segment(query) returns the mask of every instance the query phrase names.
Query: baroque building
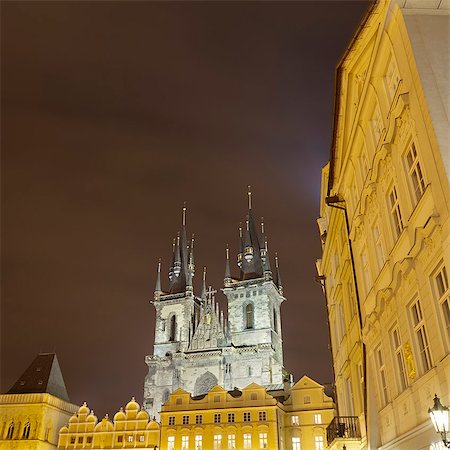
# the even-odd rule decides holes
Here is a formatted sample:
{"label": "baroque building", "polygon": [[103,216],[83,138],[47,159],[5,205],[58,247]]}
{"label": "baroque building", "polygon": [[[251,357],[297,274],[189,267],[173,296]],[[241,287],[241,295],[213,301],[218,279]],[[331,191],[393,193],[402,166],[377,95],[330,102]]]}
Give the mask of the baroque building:
{"label": "baroque building", "polygon": [[8,392],[0,395],[0,448],[7,450],[51,450],[57,448],[58,434],[61,427],[79,407],[70,403],[56,354],[51,353],[40,353]]}
{"label": "baroque building", "polygon": [[325,394],[324,387],[304,375],[293,387],[285,385],[287,389],[269,390],[260,385],[253,383],[242,389],[226,390],[220,386],[215,386],[205,394],[193,397],[190,393],[180,388],[169,395],[169,400],[162,406],[161,417],[161,450],[204,450],[269,449],[292,450],[308,449],[313,450],[324,450],[326,443],[326,427],[334,415],[334,404],[332,399]]}
{"label": "baroque building", "polygon": [[158,448],[160,440],[160,425],[149,417],[148,413],[137,403],[133,397],[127,405],[116,413],[112,421],[107,414],[100,422],[85,402],[69,420],[67,425],[63,426],[60,431],[58,443],[58,449],[102,449],[137,448],[148,450]]}
{"label": "baroque building", "polygon": [[338,414],[328,428],[328,443],[331,449],[340,449],[345,444],[347,449],[396,449],[401,450],[438,448],[440,439],[433,429],[428,413],[435,392],[446,406],[450,404],[450,223],[449,216],[450,194],[449,181],[450,173],[449,74],[450,58],[448,40],[450,6],[448,2],[400,1],[380,0],[373,3],[337,68],[334,126],[330,160],[323,170],[319,226],[323,251],[321,260],[317,262],[318,277],[323,285],[329,318]]}
{"label": "baroque building", "polygon": [[240,250],[237,256],[238,276],[232,275],[229,250],[227,248],[223,292],[227,299],[228,308],[226,320],[215,298],[216,291],[206,285],[206,268],[203,272],[202,290],[199,296],[194,293],[193,280],[196,271],[194,259],[194,238],[188,243],[186,225],[186,207],[183,208],[182,227],[173,243],[173,255],[169,273],[168,287],[163,291],[161,276],[161,262],[159,262],[153,304],[156,310],[155,336],[153,354],[145,359],[149,369],[144,383],[144,406],[151,416],[158,417],[162,404],[168,400],[170,393],[180,388],[197,395],[204,394],[217,384],[228,390],[244,387],[254,382],[266,387],[282,386],[286,378],[291,379],[284,371],[283,360],[280,307],[284,299],[277,257],[275,261],[275,274],[271,268],[268,247],[263,224],[261,224],[261,233],[257,232],[249,191],[248,196],[248,210],[244,228],[239,231]]}

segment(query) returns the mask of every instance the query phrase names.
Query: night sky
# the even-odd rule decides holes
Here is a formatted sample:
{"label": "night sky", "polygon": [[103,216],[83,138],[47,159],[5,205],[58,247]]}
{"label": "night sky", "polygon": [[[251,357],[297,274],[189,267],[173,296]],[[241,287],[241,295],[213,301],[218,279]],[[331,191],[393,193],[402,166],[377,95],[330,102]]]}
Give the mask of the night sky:
{"label": "night sky", "polygon": [[[164,275],[171,261],[171,241],[180,228],[182,203],[186,200],[188,233],[196,233],[196,275],[194,283],[199,294],[202,266],[208,266],[208,284],[219,290],[223,285],[225,247],[228,242],[235,262],[239,222],[245,220],[248,184],[252,186],[254,217],[263,216],[272,256],[278,251],[286,301],[282,309],[285,366],[299,379],[304,373],[323,383],[331,381],[324,299],[314,277],[320,246],[315,221],[318,211],[321,168],[329,157],[335,68],[368,6],[367,2],[77,2],[14,2],[2,2],[2,111],[2,230],[1,390],[6,392],[39,351],[56,351],[72,402],[79,404],[85,399],[98,415],[115,412],[133,396],[141,403],[146,366],[143,358],[152,352],[155,313],[151,304],[158,258],[162,258]],[[225,309],[224,295],[217,295]]]}

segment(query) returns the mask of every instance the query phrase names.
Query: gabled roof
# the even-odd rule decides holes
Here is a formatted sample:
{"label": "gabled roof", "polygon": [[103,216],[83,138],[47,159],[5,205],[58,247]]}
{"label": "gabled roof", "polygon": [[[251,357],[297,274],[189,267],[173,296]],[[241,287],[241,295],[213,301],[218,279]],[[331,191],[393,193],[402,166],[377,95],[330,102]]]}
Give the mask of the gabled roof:
{"label": "gabled roof", "polygon": [[66,401],[70,401],[68,395],[57,357],[55,353],[40,353],[34,360],[21,376],[7,393],[12,394],[41,393],[48,393]]}
{"label": "gabled roof", "polygon": [[311,378],[305,375],[303,377],[292,386],[291,390],[296,390],[314,388],[322,388],[323,390],[323,385],[320,384]]}

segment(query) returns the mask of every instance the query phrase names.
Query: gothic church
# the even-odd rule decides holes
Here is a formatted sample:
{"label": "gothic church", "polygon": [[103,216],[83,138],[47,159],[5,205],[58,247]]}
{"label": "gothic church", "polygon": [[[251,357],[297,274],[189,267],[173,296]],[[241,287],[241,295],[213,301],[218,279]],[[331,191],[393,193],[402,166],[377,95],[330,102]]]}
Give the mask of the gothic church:
{"label": "gothic church", "polygon": [[194,239],[188,242],[186,228],[186,208],[183,208],[182,229],[173,243],[173,258],[169,273],[168,289],[163,291],[161,280],[161,262],[159,262],[153,304],[156,309],[155,337],[153,354],[144,358],[149,369],[144,383],[144,405],[150,415],[158,417],[161,405],[167,401],[169,394],[178,388],[182,388],[196,396],[204,394],[216,384],[228,390],[245,387],[251,383],[258,383],[270,390],[282,389],[287,374],[284,369],[283,362],[280,307],[284,299],[277,258],[275,258],[275,273],[272,272],[263,222],[259,234],[257,230],[252,211],[250,190],[248,196],[248,210],[245,229],[240,229],[240,250],[237,256],[237,263],[240,273],[237,278],[232,275],[228,247],[226,251],[226,261],[223,292],[227,296],[228,312],[226,320],[215,299],[215,291],[206,287],[206,269],[203,273],[203,285],[200,297],[193,293],[193,278],[195,273],[194,252]]}

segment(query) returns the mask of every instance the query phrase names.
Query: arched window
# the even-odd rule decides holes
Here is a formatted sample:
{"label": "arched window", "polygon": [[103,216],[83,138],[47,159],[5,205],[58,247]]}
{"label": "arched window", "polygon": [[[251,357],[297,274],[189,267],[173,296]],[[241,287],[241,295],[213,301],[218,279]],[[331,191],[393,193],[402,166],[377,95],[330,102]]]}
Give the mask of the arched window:
{"label": "arched window", "polygon": [[14,422],[11,422],[8,428],[7,436],[6,439],[12,439],[14,434]]}
{"label": "arched window", "polygon": [[30,423],[28,422],[26,422],[24,426],[22,437],[22,439],[29,439],[30,433]]}
{"label": "arched window", "polygon": [[276,333],[277,332],[278,332],[277,315],[275,307],[273,309],[273,327]]}
{"label": "arched window", "polygon": [[254,312],[253,305],[252,303],[248,303],[245,308],[245,319],[246,329],[252,329],[254,326]]}
{"label": "arched window", "polygon": [[169,400],[169,397],[170,393],[168,389],[166,389],[163,393],[162,402],[165,403]]}
{"label": "arched window", "polygon": [[175,339],[176,333],[176,316],[174,315],[173,314],[170,320],[170,328],[169,341],[173,342],[173,341],[177,340]]}

